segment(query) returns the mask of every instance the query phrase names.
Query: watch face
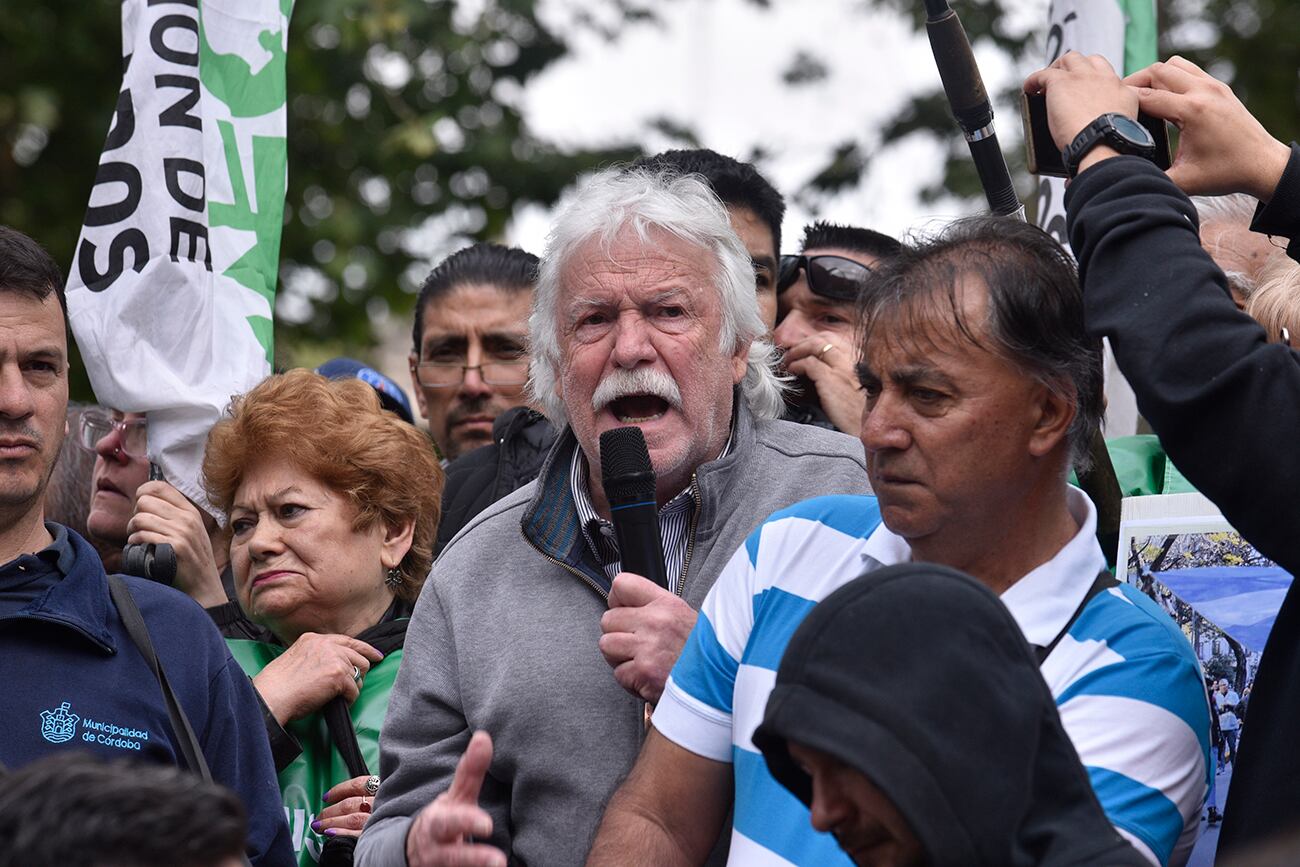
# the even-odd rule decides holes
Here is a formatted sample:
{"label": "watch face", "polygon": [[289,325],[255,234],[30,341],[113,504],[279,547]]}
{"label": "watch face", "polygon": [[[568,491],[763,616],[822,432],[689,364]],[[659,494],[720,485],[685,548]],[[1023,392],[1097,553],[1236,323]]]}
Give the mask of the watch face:
{"label": "watch face", "polygon": [[1150,132],[1143,126],[1127,116],[1113,113],[1111,120],[1114,129],[1125,138],[1134,143],[1147,147],[1154,146],[1154,140]]}

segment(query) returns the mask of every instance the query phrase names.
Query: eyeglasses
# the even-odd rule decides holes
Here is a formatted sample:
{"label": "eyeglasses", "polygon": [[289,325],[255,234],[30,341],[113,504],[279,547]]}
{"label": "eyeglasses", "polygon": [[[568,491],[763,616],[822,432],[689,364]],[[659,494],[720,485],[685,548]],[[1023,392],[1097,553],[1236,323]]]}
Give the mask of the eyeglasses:
{"label": "eyeglasses", "polygon": [[94,453],[99,442],[115,430],[121,433],[119,447],[122,452],[132,457],[143,458],[147,457],[147,419],[118,420],[101,413],[91,411],[81,414],[77,440],[77,446]]}
{"label": "eyeglasses", "polygon": [[783,292],[796,282],[801,268],[807,275],[809,288],[814,294],[837,301],[856,301],[859,296],[872,269],[868,266],[844,257],[831,255],[808,256],[800,255],[782,255],[778,269],[777,292]]}
{"label": "eyeglasses", "polygon": [[489,385],[504,386],[522,386],[528,379],[528,358],[521,358],[516,360],[506,361],[499,360],[476,365],[469,365],[453,362],[423,361],[413,365],[416,377],[421,386],[428,388],[449,388],[461,385],[468,371],[477,370],[484,383]]}

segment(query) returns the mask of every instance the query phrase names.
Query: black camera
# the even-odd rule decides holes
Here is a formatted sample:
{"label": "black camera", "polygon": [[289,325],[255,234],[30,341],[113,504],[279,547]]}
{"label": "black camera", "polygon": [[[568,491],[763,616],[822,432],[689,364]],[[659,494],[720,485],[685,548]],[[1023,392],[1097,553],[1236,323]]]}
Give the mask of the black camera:
{"label": "black camera", "polygon": [[[177,575],[177,561],[173,547],[169,544],[164,543],[130,544],[123,548],[122,571],[127,574],[148,579],[169,586],[173,585]],[[160,468],[154,463],[150,462],[149,480],[165,480]]]}

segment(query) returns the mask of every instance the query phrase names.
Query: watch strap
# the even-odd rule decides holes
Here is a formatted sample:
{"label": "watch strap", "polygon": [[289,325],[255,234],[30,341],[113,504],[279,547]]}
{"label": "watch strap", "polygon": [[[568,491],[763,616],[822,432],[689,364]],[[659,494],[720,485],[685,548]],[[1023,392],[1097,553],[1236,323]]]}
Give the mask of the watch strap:
{"label": "watch strap", "polygon": [[1069,177],[1073,178],[1077,175],[1080,163],[1091,150],[1101,144],[1106,144],[1122,154],[1135,155],[1150,159],[1154,157],[1155,149],[1153,144],[1145,144],[1133,141],[1118,130],[1113,119],[1115,113],[1105,113],[1089,123],[1062,152],[1063,161]]}

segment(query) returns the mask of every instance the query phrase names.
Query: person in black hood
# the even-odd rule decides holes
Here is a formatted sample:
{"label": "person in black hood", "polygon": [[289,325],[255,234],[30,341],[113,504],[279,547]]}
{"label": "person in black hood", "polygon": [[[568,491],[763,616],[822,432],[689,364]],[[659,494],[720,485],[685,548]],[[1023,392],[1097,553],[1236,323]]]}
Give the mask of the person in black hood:
{"label": "person in black hood", "polygon": [[834,833],[840,846],[860,865],[955,867],[1041,865],[1148,865],[1112,827],[1097,800],[1032,653],[1010,613],[993,593],[970,577],[949,568],[925,564],[906,564],[878,570],[844,585],[815,608],[794,633],[783,655],[762,725],[752,735],[774,777],[811,808],[813,826]]}

